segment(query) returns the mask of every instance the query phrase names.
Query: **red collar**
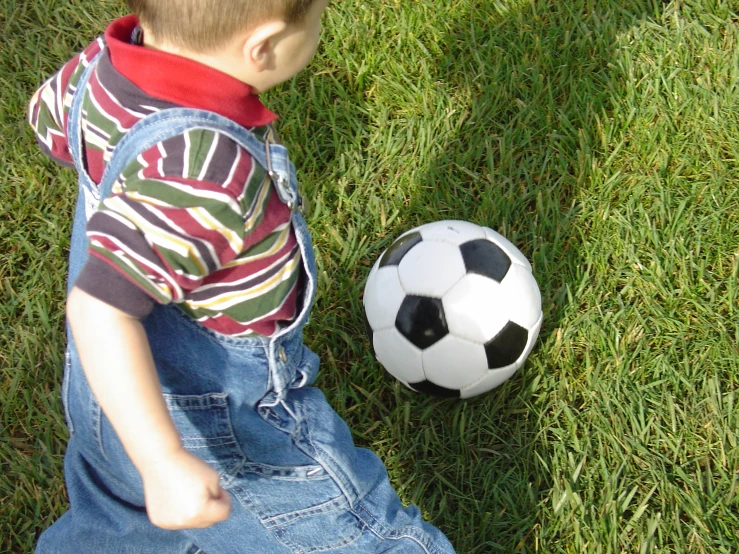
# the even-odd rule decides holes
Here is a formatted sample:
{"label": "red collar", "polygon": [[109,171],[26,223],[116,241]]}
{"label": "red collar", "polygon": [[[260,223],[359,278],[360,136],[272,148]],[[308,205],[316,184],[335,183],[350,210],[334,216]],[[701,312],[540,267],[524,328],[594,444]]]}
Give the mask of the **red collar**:
{"label": "red collar", "polygon": [[250,86],[216,69],[183,57],[131,44],[130,39],[132,32],[139,25],[136,16],[130,15],[113,21],[105,31],[105,38],[110,54],[111,62],[116,70],[150,96],[171,102],[180,106],[213,111],[249,128],[266,125],[278,117],[263,105]]}

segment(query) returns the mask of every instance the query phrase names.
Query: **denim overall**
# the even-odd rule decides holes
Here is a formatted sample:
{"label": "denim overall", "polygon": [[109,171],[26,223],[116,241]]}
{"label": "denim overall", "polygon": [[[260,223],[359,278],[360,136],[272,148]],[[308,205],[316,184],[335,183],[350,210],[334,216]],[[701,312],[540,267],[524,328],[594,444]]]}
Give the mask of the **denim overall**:
{"label": "denim overall", "polygon": [[[300,248],[306,276],[297,319],[273,336],[228,337],[204,328],[173,305],[157,305],[144,323],[169,410],[186,448],[218,469],[222,485],[232,496],[232,513],[227,520],[206,529],[167,531],[153,526],[147,518],[141,480],[86,382],[71,334],[62,391],[70,438],[65,458],[65,473],[71,509],[41,536],[36,553],[105,554],[109,553],[196,554],[305,554],[321,552],[349,554],[446,554],[455,552],[441,531],[423,521],[416,506],[403,508],[377,455],[354,446],[349,430],[318,389],[310,386],[318,370],[318,357],[302,344],[302,332],[315,294],[316,280],[315,260],[301,205],[294,168],[283,145],[264,144],[242,127],[214,113],[182,108],[163,110],[140,121],[120,140],[98,188],[85,171],[80,125],[83,93],[75,95],[69,118],[68,137],[80,184],[72,236],[69,268],[70,289],[87,258],[86,222],[124,169],[141,152],[192,127],[217,130],[241,144],[270,174],[281,200],[292,208],[292,222]],[[76,89],[84,92],[96,61],[91,62]]]}

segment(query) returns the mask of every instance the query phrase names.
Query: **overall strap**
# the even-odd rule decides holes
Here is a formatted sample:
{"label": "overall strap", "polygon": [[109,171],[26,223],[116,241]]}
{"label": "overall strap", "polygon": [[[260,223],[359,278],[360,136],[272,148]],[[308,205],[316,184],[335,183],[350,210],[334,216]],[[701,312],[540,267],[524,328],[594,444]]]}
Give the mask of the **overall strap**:
{"label": "overall strap", "polygon": [[76,169],[79,174],[83,174],[89,178],[84,162],[83,156],[84,148],[82,141],[81,122],[82,124],[82,106],[85,92],[91,76],[97,63],[104,51],[102,49],[94,58],[90,60],[87,66],[84,70],[76,86],[75,92],[72,97],[72,102],[67,122],[67,140],[69,149]]}
{"label": "overall strap", "polygon": [[228,119],[213,112],[189,108],[171,108],[154,113],[137,122],[117,145],[111,158],[106,167],[100,186],[100,195],[104,200],[110,193],[113,185],[125,168],[144,152],[161,142],[190,130],[199,129],[211,130],[227,136],[243,147],[261,165],[266,168],[275,185],[280,200],[292,210],[301,210],[303,203],[294,178],[291,178],[291,169],[287,151],[283,145],[260,142],[250,131]]}

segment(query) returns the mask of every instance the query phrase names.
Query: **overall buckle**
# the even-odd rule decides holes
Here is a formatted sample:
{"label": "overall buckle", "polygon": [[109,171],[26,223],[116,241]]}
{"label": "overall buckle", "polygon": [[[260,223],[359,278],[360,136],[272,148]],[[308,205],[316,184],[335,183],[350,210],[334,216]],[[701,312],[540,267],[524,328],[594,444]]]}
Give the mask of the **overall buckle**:
{"label": "overall buckle", "polygon": [[275,185],[278,195],[283,202],[288,206],[291,211],[297,211],[302,214],[306,214],[306,203],[305,199],[300,193],[297,188],[293,189],[290,184],[285,171],[276,171],[273,167],[270,149],[271,144],[265,143],[266,151],[267,172],[270,178]]}

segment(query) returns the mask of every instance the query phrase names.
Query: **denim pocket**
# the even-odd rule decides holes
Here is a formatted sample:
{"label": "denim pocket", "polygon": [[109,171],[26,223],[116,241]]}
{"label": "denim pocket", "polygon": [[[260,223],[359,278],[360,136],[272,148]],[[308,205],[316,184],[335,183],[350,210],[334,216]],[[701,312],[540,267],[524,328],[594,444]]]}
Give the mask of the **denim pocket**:
{"label": "denim pocket", "polygon": [[258,517],[265,528],[292,552],[306,554],[328,550],[350,544],[361,536],[364,526],[350,511],[348,502],[340,489],[322,466],[317,464],[286,466],[257,463],[247,458],[238,443],[233,430],[227,395],[223,394],[187,395],[164,394],[165,401],[186,449],[203,459],[224,475],[224,487],[237,498],[240,504]]}
{"label": "denim pocket", "polygon": [[214,467],[220,472],[228,471],[237,464],[243,463],[244,456],[234,435],[226,394],[216,393],[200,395],[184,395],[165,393],[164,398],[173,421],[180,435],[184,447]]}
{"label": "denim pocket", "polygon": [[311,465],[288,468],[267,466],[262,464],[246,464],[239,472],[229,488],[244,506],[258,516],[265,528],[291,552],[305,554],[327,551],[347,546],[359,539],[366,526],[352,513],[348,502],[340,489],[321,465]]}

